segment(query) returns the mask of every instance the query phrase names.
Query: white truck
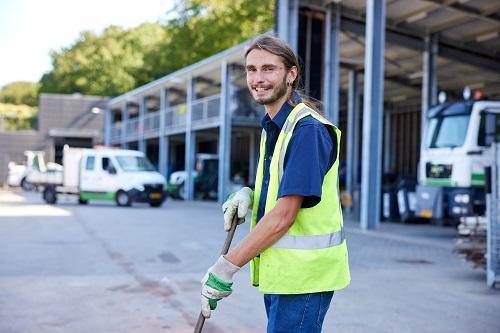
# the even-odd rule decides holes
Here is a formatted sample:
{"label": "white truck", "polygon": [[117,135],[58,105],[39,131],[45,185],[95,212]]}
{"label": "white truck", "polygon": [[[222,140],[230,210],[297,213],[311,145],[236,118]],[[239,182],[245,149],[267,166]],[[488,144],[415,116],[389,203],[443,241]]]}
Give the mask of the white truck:
{"label": "white truck", "polygon": [[165,198],[165,177],[158,172],[142,152],[109,148],[96,148],[92,149],[82,148],[72,148],[65,146],[63,150],[63,167],[61,172],[31,172],[28,176],[29,181],[39,186],[43,186],[43,199],[50,204],[57,203],[57,195],[60,193],[77,195],[80,204],[86,204],[90,200],[104,200],[115,201],[118,206],[130,206],[132,202],[147,202],[153,207],[161,206]]}
{"label": "white truck", "polygon": [[62,171],[62,167],[58,164],[49,162],[46,165],[43,161],[44,151],[37,151],[27,150],[24,152],[25,158],[24,164],[17,164],[13,161],[9,162],[8,167],[8,173],[7,184],[12,187],[21,187],[24,191],[29,191],[33,189],[33,185],[28,180],[28,176],[30,172],[35,171],[40,171],[41,167],[44,171],[53,172]]}
{"label": "white truck", "polygon": [[493,165],[492,142],[497,141],[494,133],[500,133],[500,101],[486,100],[467,100],[451,103],[446,103],[441,96],[441,103],[428,111],[428,123],[424,135],[420,156],[418,175],[418,184],[416,188],[416,203],[415,216],[423,218],[457,221],[462,217],[471,216],[483,216],[485,212],[485,167]]}

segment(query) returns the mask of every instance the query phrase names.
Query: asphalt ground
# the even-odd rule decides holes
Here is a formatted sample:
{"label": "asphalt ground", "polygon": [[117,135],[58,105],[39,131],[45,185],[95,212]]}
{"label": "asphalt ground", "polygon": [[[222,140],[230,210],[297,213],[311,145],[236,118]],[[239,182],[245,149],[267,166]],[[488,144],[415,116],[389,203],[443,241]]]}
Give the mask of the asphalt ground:
{"label": "asphalt ground", "polygon": [[[200,279],[217,258],[225,238],[220,208],[216,203],[168,201],[159,209],[138,203],[130,208],[119,208],[110,203],[91,203],[85,206],[77,205],[75,197],[63,196],[55,206],[44,205],[39,193],[27,193],[0,190],[0,333],[35,333],[192,332],[199,313]],[[383,223],[378,231],[362,231],[355,221],[346,221],[352,280],[350,287],[336,293],[325,321],[323,332],[363,333],[368,332],[469,332],[500,333],[500,291],[486,288],[484,271],[474,269],[451,252],[455,230],[450,227]],[[262,296],[250,285],[247,265],[235,277],[233,295],[222,301],[212,317],[206,321],[204,332],[230,333],[265,332],[266,319]],[[249,230],[247,224],[238,227],[234,242],[241,240]]]}

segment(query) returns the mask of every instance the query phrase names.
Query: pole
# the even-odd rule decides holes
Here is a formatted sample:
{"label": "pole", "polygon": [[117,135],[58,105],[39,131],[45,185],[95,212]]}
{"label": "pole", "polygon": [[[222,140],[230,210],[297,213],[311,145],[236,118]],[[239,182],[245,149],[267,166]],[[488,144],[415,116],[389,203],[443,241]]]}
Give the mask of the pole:
{"label": "pole", "polygon": [[[238,222],[238,215],[239,214],[235,213],[230,230],[228,232],[224,245],[221,252],[221,255],[226,255],[230,247]],[[195,328],[194,333],[201,333],[202,331],[205,320],[205,318],[201,312],[200,312],[197,323]]]}

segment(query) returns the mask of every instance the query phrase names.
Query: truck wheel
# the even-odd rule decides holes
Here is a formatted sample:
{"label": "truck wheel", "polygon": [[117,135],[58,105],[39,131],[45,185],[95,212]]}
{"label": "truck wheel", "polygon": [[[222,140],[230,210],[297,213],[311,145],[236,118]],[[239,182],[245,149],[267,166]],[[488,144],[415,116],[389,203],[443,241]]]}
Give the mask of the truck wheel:
{"label": "truck wheel", "polygon": [[79,198],[78,201],[79,204],[84,205],[88,204],[88,200],[87,199],[83,199]]}
{"label": "truck wheel", "polygon": [[185,193],[184,182],[180,184],[179,183],[177,190],[178,198],[182,200],[185,200]]}
{"label": "truck wheel", "polygon": [[33,185],[25,178],[24,177],[21,181],[20,185],[23,190],[26,191],[31,191],[33,189]]}
{"label": "truck wheel", "polygon": [[119,190],[116,194],[116,204],[123,207],[126,206],[130,206],[131,204],[131,200],[130,195],[126,192],[122,190]]}
{"label": "truck wheel", "polygon": [[48,204],[55,204],[57,201],[57,194],[56,190],[52,187],[49,187],[45,188],[43,193],[43,197]]}

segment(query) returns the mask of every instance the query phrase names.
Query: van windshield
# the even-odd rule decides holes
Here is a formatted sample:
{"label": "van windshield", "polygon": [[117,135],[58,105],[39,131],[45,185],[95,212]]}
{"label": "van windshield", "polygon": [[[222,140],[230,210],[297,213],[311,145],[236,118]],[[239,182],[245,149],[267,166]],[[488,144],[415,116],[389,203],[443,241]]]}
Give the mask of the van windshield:
{"label": "van windshield", "polygon": [[152,171],[156,171],[155,167],[154,167],[149,160],[141,156],[115,156],[121,169],[126,172],[131,172]]}
{"label": "van windshield", "polygon": [[462,146],[465,140],[470,118],[470,114],[459,114],[461,115],[456,115],[432,118],[430,119],[426,141],[427,148],[453,148]]}

